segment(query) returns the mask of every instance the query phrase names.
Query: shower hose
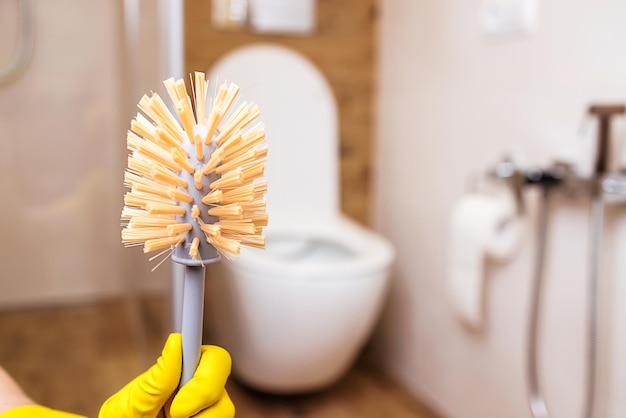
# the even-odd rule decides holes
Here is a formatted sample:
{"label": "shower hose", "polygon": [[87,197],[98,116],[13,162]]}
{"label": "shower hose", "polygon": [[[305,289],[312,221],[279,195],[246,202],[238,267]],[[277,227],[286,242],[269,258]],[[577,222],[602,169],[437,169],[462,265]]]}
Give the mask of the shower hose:
{"label": "shower hose", "polygon": [[13,55],[7,64],[0,66],[0,87],[8,85],[16,81],[26,70],[32,57],[35,42],[34,27],[33,8],[30,0],[18,0],[19,26],[16,46]]}
{"label": "shower hose", "polygon": [[[548,228],[550,197],[553,188],[547,184],[541,187],[541,194],[538,211],[537,232],[536,262],[532,287],[530,317],[527,344],[527,371],[529,404],[533,418],[550,418],[544,397],[541,391],[539,383],[537,354],[538,350],[538,332],[544,274],[546,247],[548,235]],[[604,205],[601,194],[598,193],[592,197],[591,208],[591,227],[590,270],[588,300],[589,307],[587,321],[588,332],[587,347],[587,365],[584,402],[582,412],[582,418],[592,418],[594,410],[596,378],[597,336],[598,312],[598,288],[604,209]]]}

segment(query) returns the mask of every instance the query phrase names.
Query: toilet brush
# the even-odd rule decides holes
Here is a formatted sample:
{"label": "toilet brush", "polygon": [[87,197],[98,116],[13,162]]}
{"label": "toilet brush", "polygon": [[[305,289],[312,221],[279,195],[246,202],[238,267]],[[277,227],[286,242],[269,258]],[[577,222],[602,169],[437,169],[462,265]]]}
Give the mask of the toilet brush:
{"label": "toilet brush", "polygon": [[129,190],[124,197],[122,240],[125,246],[143,245],[143,253],[159,252],[149,261],[160,259],[154,270],[168,258],[184,266],[181,330],[183,339],[183,358],[181,386],[191,379],[199,362],[202,338],[205,268],[207,264],[219,261],[220,257],[233,258],[239,254],[241,246],[265,248],[263,228],[268,222],[264,197],[268,183],[262,179],[267,152],[263,124],[257,121],[260,115],[258,106],[244,101],[236,105],[239,88],[233,83],[220,85],[211,101],[207,103],[208,84],[203,73],[196,72],[192,79],[193,105],[183,80],[167,79],[164,84],[176,110],[176,119],[158,94],[144,95],[138,103],[139,110],[126,137],[130,153],[124,181]]}

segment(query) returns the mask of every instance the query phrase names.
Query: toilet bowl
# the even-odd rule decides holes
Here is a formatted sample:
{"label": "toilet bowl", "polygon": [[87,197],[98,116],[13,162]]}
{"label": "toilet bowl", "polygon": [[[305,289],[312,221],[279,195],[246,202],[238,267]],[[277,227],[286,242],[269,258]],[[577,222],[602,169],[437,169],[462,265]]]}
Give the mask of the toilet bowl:
{"label": "toilet bowl", "polygon": [[208,73],[208,80],[229,78],[240,86],[244,97],[252,98],[260,107],[270,150],[266,171],[268,183],[267,206],[270,222],[265,232],[266,246],[265,250],[245,248],[236,260],[223,260],[208,267],[207,284],[206,322],[213,343],[224,346],[232,355],[234,377],[257,390],[273,393],[289,394],[315,391],[333,384],[345,374],[356,358],[373,330],[385,297],[394,250],[388,241],[341,214],[339,207],[338,147],[337,110],[332,91],[322,74],[300,54],[283,47],[263,44],[243,47],[226,55]]}

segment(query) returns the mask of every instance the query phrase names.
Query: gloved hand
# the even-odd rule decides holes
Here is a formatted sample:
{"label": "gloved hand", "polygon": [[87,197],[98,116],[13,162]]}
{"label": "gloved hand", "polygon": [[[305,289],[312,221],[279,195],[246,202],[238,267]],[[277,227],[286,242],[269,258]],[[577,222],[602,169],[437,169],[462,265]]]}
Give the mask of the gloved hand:
{"label": "gloved hand", "polygon": [[214,346],[203,346],[199,365],[193,378],[176,393],[181,373],[182,357],[182,343],[181,334],[170,334],[159,359],[149,370],[136,378],[105,402],[100,409],[99,418],[187,418],[191,417],[206,418],[232,418],[235,414],[234,406],[224,387],[231,370],[231,360],[229,355],[224,349]]}
{"label": "gloved hand", "polygon": [[55,410],[39,405],[24,405],[26,406],[21,406],[0,414],[0,418],[74,418],[86,418],[84,417],[65,412]]}

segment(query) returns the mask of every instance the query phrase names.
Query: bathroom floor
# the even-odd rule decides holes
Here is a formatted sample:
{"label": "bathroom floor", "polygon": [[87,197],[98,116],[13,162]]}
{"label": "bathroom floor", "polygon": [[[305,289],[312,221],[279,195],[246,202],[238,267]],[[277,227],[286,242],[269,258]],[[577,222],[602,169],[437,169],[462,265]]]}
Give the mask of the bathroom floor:
{"label": "bathroom floor", "polygon": [[[13,312],[0,312],[0,363],[18,382],[32,398],[45,405],[93,417],[97,416],[98,407],[106,398],[148,367],[158,356],[165,337],[163,315],[163,302],[156,297],[134,305],[120,301],[110,301],[81,306]],[[357,416],[361,418],[438,418],[400,387],[362,360],[341,382],[325,391],[313,395],[285,397],[269,396],[246,389],[231,379],[227,387],[237,408],[237,418],[345,418]],[[142,326],[146,333],[132,333],[135,326]]]}

